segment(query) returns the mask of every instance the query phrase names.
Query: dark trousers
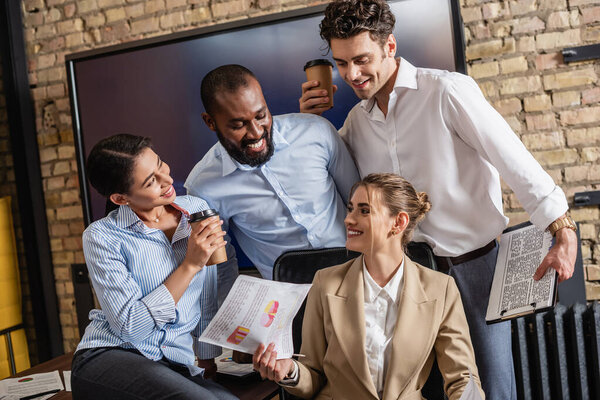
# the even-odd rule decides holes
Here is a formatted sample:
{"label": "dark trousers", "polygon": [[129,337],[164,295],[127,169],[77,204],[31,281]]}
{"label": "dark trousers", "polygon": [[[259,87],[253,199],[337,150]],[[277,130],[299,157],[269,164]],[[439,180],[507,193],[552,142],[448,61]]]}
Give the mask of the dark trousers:
{"label": "dark trousers", "polygon": [[512,358],[511,331],[510,321],[489,325],[484,322],[497,258],[498,245],[493,250],[483,256],[464,263],[450,266],[449,274],[454,278],[460,292],[469,327],[482,386],[488,400],[507,400],[516,399],[516,385]]}
{"label": "dark trousers", "polygon": [[118,348],[96,348],[78,351],[73,358],[71,380],[73,399],[98,400],[112,399],[117,400],[140,399],[192,399],[215,400],[234,400],[239,399],[226,389],[211,380],[205,380],[201,375],[191,376],[187,367],[183,365],[172,363],[164,359],[157,361],[149,360],[137,351]]}

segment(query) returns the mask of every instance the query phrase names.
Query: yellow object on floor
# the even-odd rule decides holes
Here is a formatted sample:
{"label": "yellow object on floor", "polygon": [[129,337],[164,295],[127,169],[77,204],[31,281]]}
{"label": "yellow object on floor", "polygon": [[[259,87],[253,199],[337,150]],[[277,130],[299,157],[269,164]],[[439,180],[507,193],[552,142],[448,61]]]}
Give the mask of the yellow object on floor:
{"label": "yellow object on floor", "polygon": [[[15,237],[13,227],[11,204],[11,197],[2,197],[0,201],[0,331],[4,330],[22,323],[22,302]],[[10,333],[17,372],[21,371],[30,367],[27,343],[24,329],[20,329]],[[5,334],[0,339],[0,380],[11,375],[10,368],[9,353]]]}

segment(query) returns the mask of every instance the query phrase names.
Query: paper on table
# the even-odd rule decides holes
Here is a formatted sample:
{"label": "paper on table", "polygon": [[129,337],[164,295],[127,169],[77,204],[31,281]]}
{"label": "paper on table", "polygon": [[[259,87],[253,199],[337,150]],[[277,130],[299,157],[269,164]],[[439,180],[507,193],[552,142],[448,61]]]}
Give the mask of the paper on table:
{"label": "paper on table", "polygon": [[65,391],[71,391],[71,371],[63,371],[64,381],[65,387]]}
{"label": "paper on table", "polygon": [[260,343],[268,344],[274,341],[278,359],[291,358],[293,353],[292,330],[293,319],[310,289],[311,284],[296,284],[272,281],[243,275],[239,275],[227,297],[217,313],[198,340],[208,343],[247,353],[254,353]]}
{"label": "paper on table", "polygon": [[241,364],[237,363],[232,360],[232,350],[227,349],[215,360],[217,367],[217,372],[228,375],[236,376],[240,377],[245,376],[254,372],[253,364],[249,363],[245,364]]}
{"label": "paper on table", "polygon": [[5,395],[12,395],[20,397],[29,396],[54,390],[63,390],[64,388],[58,371],[53,371],[53,372],[34,374],[23,377],[6,379],[0,381],[0,396]]}

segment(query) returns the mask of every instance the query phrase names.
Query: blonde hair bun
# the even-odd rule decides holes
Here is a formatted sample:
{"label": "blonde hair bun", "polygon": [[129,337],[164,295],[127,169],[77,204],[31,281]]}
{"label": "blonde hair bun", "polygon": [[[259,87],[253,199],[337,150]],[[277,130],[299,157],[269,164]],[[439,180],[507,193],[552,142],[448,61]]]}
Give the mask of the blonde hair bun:
{"label": "blonde hair bun", "polygon": [[421,205],[421,209],[422,215],[423,215],[430,211],[431,208],[431,204],[429,200],[428,196],[426,192],[417,192],[417,196]]}

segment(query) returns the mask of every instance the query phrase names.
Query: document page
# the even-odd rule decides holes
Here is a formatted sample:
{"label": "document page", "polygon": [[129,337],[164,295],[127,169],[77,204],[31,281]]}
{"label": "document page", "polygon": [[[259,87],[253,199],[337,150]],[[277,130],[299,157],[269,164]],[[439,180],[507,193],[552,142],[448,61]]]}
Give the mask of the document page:
{"label": "document page", "polygon": [[[53,372],[34,374],[23,377],[6,379],[0,381],[0,399],[22,398],[38,394],[50,394],[47,392],[52,392],[54,393],[64,389],[58,370]],[[53,395],[52,393],[49,397]]]}
{"label": "document page", "polygon": [[272,281],[243,275],[239,275],[222,306],[198,340],[208,343],[247,353],[254,353],[260,343],[267,345],[274,341],[278,359],[291,358],[293,353],[292,330],[293,319],[310,289],[311,284],[296,284]]}
{"label": "document page", "polygon": [[546,309],[554,305],[557,281],[555,270],[549,269],[544,276],[538,281],[533,280],[533,275],[546,255],[552,243],[552,236],[546,231],[542,231],[529,223],[525,225],[505,231],[500,238],[499,252],[485,321],[493,322]]}

